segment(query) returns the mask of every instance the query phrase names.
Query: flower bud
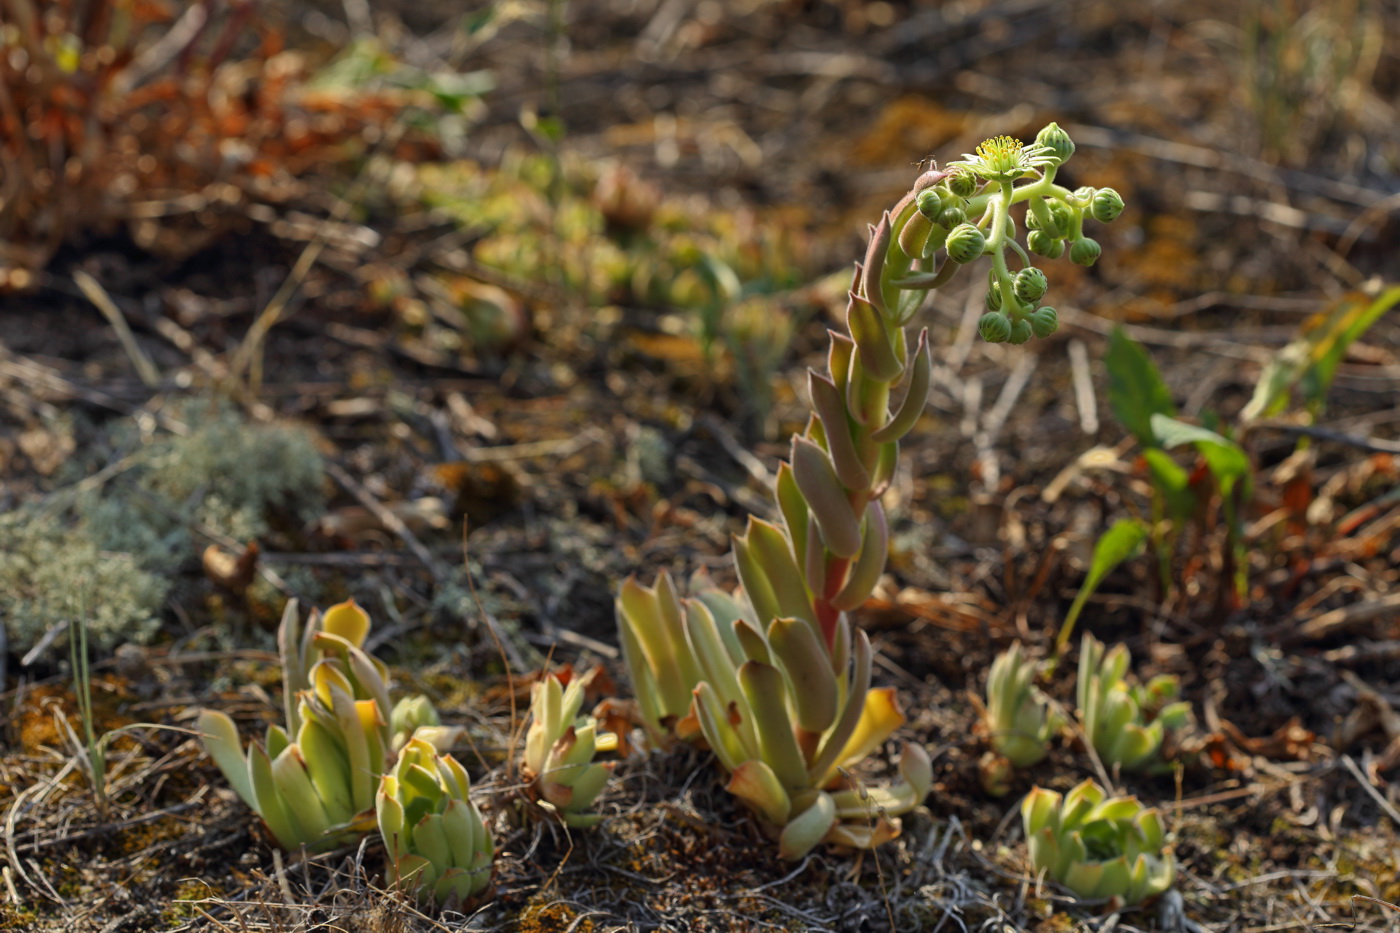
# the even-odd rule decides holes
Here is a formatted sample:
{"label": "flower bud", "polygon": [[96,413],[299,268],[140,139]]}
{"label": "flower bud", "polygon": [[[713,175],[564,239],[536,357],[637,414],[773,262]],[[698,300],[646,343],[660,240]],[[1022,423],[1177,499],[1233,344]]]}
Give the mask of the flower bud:
{"label": "flower bud", "polygon": [[970,197],[976,190],[978,186],[978,181],[972,173],[963,169],[958,169],[945,181],[953,195],[963,198]]}
{"label": "flower bud", "polygon": [[1011,327],[1009,342],[1015,345],[1019,345],[1024,344],[1030,340],[1033,334],[1032,326],[1028,320],[1022,319],[1014,322]]}
{"label": "flower bud", "polygon": [[1122,212],[1124,208],[1124,203],[1120,195],[1112,188],[1105,187],[1098,190],[1091,200],[1090,210],[1093,217],[1100,222],[1107,223],[1116,219]]}
{"label": "flower bud", "polygon": [[931,221],[935,221],[943,208],[942,198],[939,191],[936,187],[931,187],[920,192],[916,198],[916,206],[919,212]]}
{"label": "flower bud", "polygon": [[1029,322],[1034,336],[1043,339],[1054,333],[1058,328],[1058,318],[1056,310],[1049,306],[1044,306],[1035,310],[1029,317]]}
{"label": "flower bud", "polygon": [[1010,339],[1013,328],[1011,322],[1003,315],[997,312],[988,312],[980,318],[978,327],[980,335],[989,343],[1002,343]]}
{"label": "flower bud", "polygon": [[1054,160],[1051,164],[1055,166],[1061,165],[1072,156],[1076,148],[1074,143],[1066,131],[1059,127],[1057,123],[1051,122],[1038,133],[1034,141],[1033,145],[1051,150]]}
{"label": "flower bud", "polygon": [[1014,289],[1017,296],[1024,301],[1034,302],[1040,299],[1045,293],[1048,287],[1048,280],[1042,271],[1032,266],[1019,271],[1014,278]]}
{"label": "flower bud", "polygon": [[991,311],[998,311],[1002,305],[1002,297],[1000,287],[994,283],[988,287],[984,302],[986,307]]}
{"label": "flower bud", "polygon": [[968,263],[983,255],[986,247],[986,240],[982,231],[970,223],[963,223],[951,231],[945,244],[948,256],[953,261],[960,264]]}
{"label": "flower bud", "polygon": [[1064,244],[1062,240],[1044,231],[1034,230],[1028,235],[1027,244],[1031,252],[1052,259],[1060,258],[1064,251]]}
{"label": "flower bud", "polygon": [[943,209],[939,214],[936,220],[937,224],[951,230],[968,221],[965,211],[961,208],[957,206],[950,206]]}
{"label": "flower bud", "polygon": [[1070,250],[1070,259],[1075,263],[1086,267],[1091,266],[1095,263],[1101,254],[1101,247],[1093,238],[1083,237],[1072,244]]}

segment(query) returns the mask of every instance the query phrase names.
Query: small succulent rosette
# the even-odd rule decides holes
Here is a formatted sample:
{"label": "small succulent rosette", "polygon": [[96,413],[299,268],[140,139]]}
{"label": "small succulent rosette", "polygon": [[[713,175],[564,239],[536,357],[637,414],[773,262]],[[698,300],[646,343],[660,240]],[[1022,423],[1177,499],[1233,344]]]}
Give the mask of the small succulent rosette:
{"label": "small succulent rosette", "polygon": [[388,882],[401,889],[444,906],[461,906],[481,898],[491,885],[494,850],[492,837],[477,807],[470,800],[470,781],[464,768],[449,754],[440,754],[428,740],[413,738],[404,746],[392,771],[381,779],[375,803],[376,821],[387,851]]}
{"label": "small succulent rosette", "polygon": [[1181,728],[1190,721],[1190,704],[1182,701],[1173,702],[1178,690],[1176,678],[1164,675],[1154,678],[1146,685],[1131,684],[1126,680],[1132,658],[1126,646],[1119,644],[1109,650],[1093,636],[1085,634],[1082,646],[1076,688],[1079,719],[1084,733],[1106,767],[1130,771],[1155,769],[1163,765],[1163,743],[1169,731]]}
{"label": "small succulent rosette", "polygon": [[1163,821],[1157,809],[1145,807],[1134,797],[1110,797],[1090,778],[1063,795],[1036,786],[1022,802],[1021,813],[1032,867],[1084,899],[1114,899],[1128,906],[1165,892],[1174,882],[1176,870],[1174,855],[1166,843]]}
{"label": "small succulent rosette", "polygon": [[1018,641],[995,658],[989,672],[985,703],[974,695],[973,699],[980,712],[982,726],[995,754],[1005,758],[1012,768],[1027,768],[1041,761],[1048,752],[1050,742],[1063,725],[1063,719],[1046,698],[1033,684],[1039,666],[1028,658]]}
{"label": "small succulent rosette", "polygon": [[589,678],[574,676],[566,689],[553,673],[545,675],[532,689],[531,723],[526,736],[524,759],[524,776],[530,787],[530,793],[545,807],[553,810],[566,825],[579,829],[597,824],[603,816],[589,811],[611,776],[615,762],[594,762],[596,754],[617,749],[617,735],[600,731],[598,723],[592,716],[579,716]]}

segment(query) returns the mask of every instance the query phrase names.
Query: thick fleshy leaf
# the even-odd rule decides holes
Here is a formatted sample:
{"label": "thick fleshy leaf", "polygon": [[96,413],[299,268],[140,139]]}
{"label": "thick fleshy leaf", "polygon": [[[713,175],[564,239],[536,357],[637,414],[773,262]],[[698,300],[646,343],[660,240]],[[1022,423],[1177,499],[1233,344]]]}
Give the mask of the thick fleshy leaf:
{"label": "thick fleshy leaf", "polygon": [[783,860],[795,861],[804,857],[827,836],[835,822],[836,816],[835,806],[829,795],[820,792],[809,808],[789,821],[781,833],[779,841],[779,855]]}
{"label": "thick fleshy leaf", "polygon": [[888,327],[879,309],[872,302],[851,293],[849,297],[847,312],[847,325],[856,344],[857,353],[862,367],[874,380],[884,383],[895,382],[903,372],[904,366],[891,344]]}
{"label": "thick fleshy leaf", "polygon": [[821,638],[805,619],[774,619],[768,631],[769,643],[791,685],[793,704],[798,725],[808,732],[821,733],[828,729],[836,719],[839,700],[836,678]]}
{"label": "thick fleshy leaf", "polygon": [[777,615],[811,620],[815,618],[809,593],[786,534],[777,526],[759,519],[750,518],[745,535],[754,558],[761,566],[773,589],[779,608]]}
{"label": "thick fleshy leaf", "polygon": [[809,391],[813,406],[821,419],[829,453],[838,476],[843,484],[849,489],[865,489],[869,486],[870,477],[858,454],[852,433],[844,395],[833,382],[809,369],[808,375]]}
{"label": "thick fleshy leaf", "polygon": [[912,370],[909,380],[909,387],[899,408],[885,425],[871,434],[871,439],[879,443],[898,441],[912,430],[925,409],[931,384],[932,363],[926,328],[920,334],[912,363]]}
{"label": "thick fleshy leaf", "polygon": [[864,706],[855,730],[838,758],[838,764],[843,767],[850,768],[858,764],[890,737],[906,720],[899,708],[895,688],[883,687],[870,690],[866,693]]}
{"label": "thick fleshy leaf", "polygon": [[248,766],[236,726],[231,718],[221,711],[201,710],[195,725],[200,734],[201,744],[237,794],[248,806],[255,808],[255,800],[248,774]]}
{"label": "thick fleshy leaf", "polygon": [[362,647],[371,625],[370,616],[351,599],[330,607],[323,614],[321,620],[322,631],[341,637],[355,647]]}
{"label": "thick fleshy leaf", "polygon": [[1054,832],[1058,830],[1058,815],[1061,798],[1061,794],[1036,786],[1022,799],[1021,808],[1024,834],[1029,838],[1040,833],[1042,829],[1049,828]]}
{"label": "thick fleshy leaf", "polygon": [[848,611],[863,605],[876,586],[887,562],[889,537],[888,526],[883,507],[878,500],[873,500],[867,505],[864,520],[863,543],[859,557],[848,571],[847,578],[841,589],[830,602],[833,607],[841,611]]}
{"label": "thick fleshy leaf", "polygon": [[750,805],[770,823],[777,826],[786,826],[791,810],[791,801],[789,795],[772,769],[760,759],[753,759],[742,764],[733,771],[726,789]]}
{"label": "thick fleshy leaf", "polygon": [[[753,747],[746,747],[735,727],[730,724],[726,705],[722,703],[713,687],[707,682],[702,681],[695,689],[694,709],[706,741],[719,759],[726,771],[733,772],[745,761],[759,753],[756,739]],[[741,716],[741,721],[752,718]]]}
{"label": "thick fleshy leaf", "polygon": [[312,784],[325,806],[328,819],[334,824],[343,823],[360,811],[352,803],[348,764],[343,750],[326,729],[318,722],[306,721],[298,734],[298,744],[301,749]]}
{"label": "thick fleshy leaf", "polygon": [[324,835],[333,824],[313,786],[298,747],[294,744],[282,752],[271,764],[271,772],[277,793],[284,803],[288,820],[296,829],[300,839],[311,845],[323,841]]}
{"label": "thick fleshy leaf", "polygon": [[745,536],[734,536],[731,549],[736,570],[744,590],[745,595],[763,625],[783,613],[772,583],[759,560],[754,555]]}
{"label": "thick fleshy leaf", "polygon": [[753,716],[756,735],[762,759],[769,765],[789,792],[807,786],[807,766],[796,740],[786,704],[783,676],[777,668],[770,665],[749,661],[740,667],[739,674],[740,685]]}
{"label": "thick fleshy leaf", "polygon": [[795,478],[820,529],[825,546],[834,556],[852,558],[860,551],[861,537],[859,520],[825,451],[805,438],[793,437],[791,460]]}
{"label": "thick fleshy leaf", "polygon": [[870,684],[873,653],[867,633],[857,628],[852,638],[852,667],[842,711],[836,724],[824,738],[808,772],[809,781],[817,787],[824,787],[833,778],[842,753],[861,721]]}
{"label": "thick fleshy leaf", "polygon": [[289,851],[294,851],[300,846],[311,841],[302,835],[299,827],[292,822],[273,775],[271,759],[260,745],[253,743],[248,750],[249,783],[255,800],[254,809],[262,818],[279,845]]}
{"label": "thick fleshy leaf", "polygon": [[1098,892],[1104,879],[1105,864],[1097,861],[1073,861],[1069,866],[1063,877],[1059,879],[1062,884],[1081,898],[1091,899],[1101,896]]}

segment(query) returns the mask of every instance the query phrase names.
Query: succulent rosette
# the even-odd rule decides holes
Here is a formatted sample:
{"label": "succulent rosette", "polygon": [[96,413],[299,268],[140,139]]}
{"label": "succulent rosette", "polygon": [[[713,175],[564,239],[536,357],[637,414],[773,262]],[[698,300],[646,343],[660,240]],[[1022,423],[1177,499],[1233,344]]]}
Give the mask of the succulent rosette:
{"label": "succulent rosette", "polygon": [[1048,752],[1049,742],[1064,724],[1062,718],[1051,706],[1048,699],[1032,685],[1039,666],[1029,659],[1018,641],[996,657],[989,672],[985,703],[977,699],[983,725],[992,748],[1015,768],[1026,768],[1038,763]]}
{"label": "succulent rosette", "polygon": [[1116,899],[1125,904],[1135,904],[1166,891],[1174,882],[1176,870],[1174,855],[1168,846],[1161,816],[1155,808],[1145,807],[1134,797],[1110,797],[1092,780],[1086,780],[1064,795],[1037,786],[1022,800],[1021,813],[1032,867],[1084,899]]}
{"label": "succulent rosette", "polygon": [[579,716],[588,679],[573,677],[566,689],[551,672],[532,687],[531,724],[527,732],[524,757],[524,775],[537,799],[555,811],[566,825],[577,828],[593,826],[603,818],[588,811],[605,786],[615,766],[614,762],[594,762],[595,754],[617,749],[616,734],[599,731],[599,723],[591,716]]}
{"label": "succulent rosette", "polygon": [[492,881],[493,840],[478,808],[470,801],[470,781],[464,768],[450,754],[441,754],[427,739],[413,738],[404,746],[392,771],[381,779],[375,802],[376,821],[387,851],[389,880],[392,884],[443,905],[461,905],[483,894]]}
{"label": "succulent rosette", "polygon": [[1122,643],[1107,650],[1102,642],[1087,634],[1083,638],[1076,688],[1078,713],[1083,731],[1106,767],[1128,771],[1148,769],[1161,764],[1163,743],[1168,731],[1184,726],[1190,720],[1190,705],[1182,701],[1170,702],[1177,694],[1177,679],[1165,675],[1154,678],[1145,686],[1128,683],[1126,679],[1131,662],[1130,652]]}

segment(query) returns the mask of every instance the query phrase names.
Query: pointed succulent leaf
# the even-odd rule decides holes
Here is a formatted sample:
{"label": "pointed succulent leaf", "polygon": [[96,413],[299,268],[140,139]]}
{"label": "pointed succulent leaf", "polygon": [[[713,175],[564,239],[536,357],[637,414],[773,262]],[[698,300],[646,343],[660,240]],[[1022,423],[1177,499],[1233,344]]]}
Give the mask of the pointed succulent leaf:
{"label": "pointed succulent leaf", "polygon": [[809,623],[802,619],[779,619],[773,621],[768,633],[769,643],[791,685],[797,725],[811,733],[822,733],[832,725],[837,715],[839,699],[836,678],[832,670],[831,662],[819,635]]}
{"label": "pointed succulent leaf", "polygon": [[807,766],[796,740],[786,705],[783,677],[777,668],[767,664],[750,661],[740,667],[739,676],[740,684],[753,716],[756,735],[762,759],[770,766],[786,788],[792,791],[807,785]]}
{"label": "pointed succulent leaf", "polygon": [[879,443],[898,441],[912,430],[927,405],[929,391],[931,386],[932,364],[927,328],[920,333],[914,354],[908,390],[899,408],[885,425],[871,434],[871,439]]}
{"label": "pointed succulent leaf", "polygon": [[888,383],[896,381],[903,372],[904,366],[890,342],[889,331],[881,313],[869,300],[851,293],[847,310],[847,322],[851,335],[854,339],[862,370],[877,382]]}
{"label": "pointed succulent leaf", "polygon": [[232,719],[222,712],[213,710],[201,710],[195,725],[200,734],[201,744],[239,797],[248,805],[255,808],[255,800],[248,774],[248,763],[243,751],[237,729]]}
{"label": "pointed succulent leaf", "polygon": [[804,438],[794,437],[792,449],[792,466],[797,483],[820,528],[825,547],[838,557],[852,558],[860,551],[861,537],[859,521],[827,455],[821,448]]}
{"label": "pointed succulent leaf", "polygon": [[830,601],[831,606],[840,611],[848,611],[863,605],[875,588],[888,560],[889,530],[883,507],[878,500],[872,500],[867,506],[864,518],[863,541],[859,557],[849,569],[846,580],[841,589]]}
{"label": "pointed succulent leaf", "polygon": [[821,420],[829,452],[838,477],[848,489],[865,489],[869,486],[870,477],[856,449],[847,412],[845,396],[832,381],[809,369],[808,374],[809,392],[813,405]]}

